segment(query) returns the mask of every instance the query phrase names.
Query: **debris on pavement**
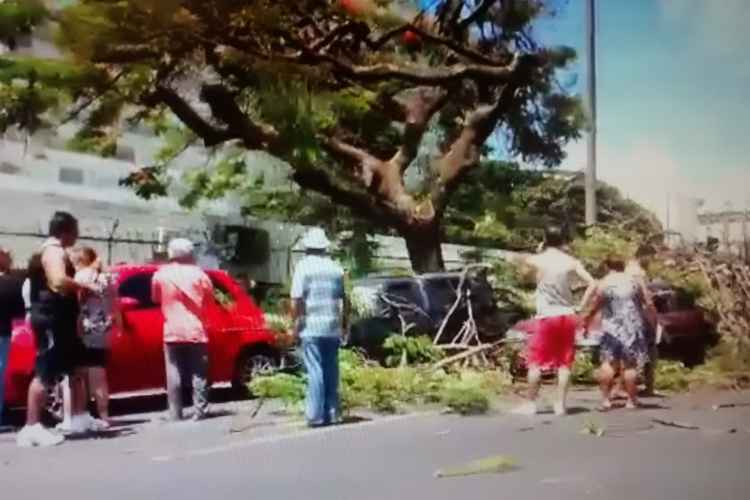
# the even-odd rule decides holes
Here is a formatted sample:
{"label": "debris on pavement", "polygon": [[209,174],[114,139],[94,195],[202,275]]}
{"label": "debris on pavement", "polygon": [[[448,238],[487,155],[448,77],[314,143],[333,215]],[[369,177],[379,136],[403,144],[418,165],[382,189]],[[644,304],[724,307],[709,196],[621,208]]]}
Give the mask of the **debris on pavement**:
{"label": "debris on pavement", "polygon": [[605,428],[597,423],[597,422],[591,419],[587,419],[584,424],[584,428],[581,431],[582,434],[591,435],[598,437],[604,436],[605,432]]}
{"label": "debris on pavement", "polygon": [[472,475],[489,474],[499,474],[514,471],[519,469],[516,461],[511,458],[504,456],[495,456],[471,462],[465,465],[456,467],[438,470],[435,474],[436,478],[462,477]]}
{"label": "debris on pavement", "polygon": [[657,418],[653,418],[652,421],[657,424],[663,425],[663,426],[676,428],[690,430],[700,430],[700,427],[692,424],[675,421],[665,420]]}
{"label": "debris on pavement", "polygon": [[260,398],[256,406],[250,414],[237,414],[232,420],[229,431],[230,434],[244,432],[254,426],[254,420],[259,413],[265,402],[265,398]]}
{"label": "debris on pavement", "polygon": [[738,408],[743,407],[750,407],[750,403],[727,403],[725,404],[717,404],[712,406],[712,410],[714,411],[718,411],[720,409]]}

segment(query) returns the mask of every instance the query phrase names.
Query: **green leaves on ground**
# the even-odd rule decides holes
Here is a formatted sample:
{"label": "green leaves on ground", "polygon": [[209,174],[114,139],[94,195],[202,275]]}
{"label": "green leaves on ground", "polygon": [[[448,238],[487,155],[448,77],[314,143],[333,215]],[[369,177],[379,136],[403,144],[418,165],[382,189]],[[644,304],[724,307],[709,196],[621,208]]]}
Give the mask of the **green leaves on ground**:
{"label": "green leaves on ground", "polygon": [[277,399],[283,402],[287,408],[296,406],[305,398],[305,382],[304,378],[296,375],[281,373],[272,375],[258,377],[249,383],[249,389],[254,396],[267,399]]}
{"label": "green leaves on ground", "polygon": [[512,458],[504,456],[495,456],[471,462],[465,465],[438,470],[434,475],[438,478],[460,477],[483,474],[497,474],[511,472],[519,469],[517,462]]}
{"label": "green leaves on ground", "polygon": [[[493,397],[507,390],[511,382],[510,377],[500,371],[448,373],[444,371],[410,366],[395,368],[386,368],[368,360],[358,352],[351,350],[341,350],[339,359],[340,375],[340,393],[342,410],[346,413],[358,408],[385,413],[394,413],[415,406],[440,404],[462,415],[478,414],[488,412]],[[251,391],[257,396],[272,399],[278,398],[288,406],[298,405],[304,398],[305,379],[302,375],[284,374],[257,377],[250,385]]]}
{"label": "green leaves on ground", "polygon": [[395,334],[388,337],[384,342],[383,347],[387,354],[385,364],[390,367],[420,364],[426,364],[433,363],[442,359],[444,355],[443,351],[434,346],[433,340],[427,336],[413,337]]}

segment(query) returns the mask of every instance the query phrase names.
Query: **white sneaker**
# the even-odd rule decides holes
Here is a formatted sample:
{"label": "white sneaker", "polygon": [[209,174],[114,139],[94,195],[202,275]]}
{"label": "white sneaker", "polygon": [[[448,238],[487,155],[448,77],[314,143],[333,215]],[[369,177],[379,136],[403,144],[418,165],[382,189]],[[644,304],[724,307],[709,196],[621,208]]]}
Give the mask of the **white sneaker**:
{"label": "white sneaker", "polygon": [[90,429],[95,432],[101,432],[109,430],[111,428],[111,424],[106,421],[101,419],[91,418],[90,425]]}
{"label": "white sneaker", "polygon": [[528,416],[532,416],[538,414],[538,409],[537,405],[535,401],[527,401],[518,407],[512,410],[511,413],[517,415]]}
{"label": "white sneaker", "polygon": [[50,431],[38,423],[32,426],[26,426],[17,434],[17,446],[22,448],[39,447],[48,447],[61,444],[66,439],[61,435]]}
{"label": "white sneaker", "polygon": [[555,402],[553,405],[553,410],[555,415],[558,416],[563,416],[567,414],[567,409],[563,402]]}
{"label": "white sneaker", "polygon": [[72,435],[85,434],[94,428],[92,423],[93,419],[89,414],[80,414],[78,415],[73,415],[69,420],[67,419],[56,426],[56,430],[67,435]]}

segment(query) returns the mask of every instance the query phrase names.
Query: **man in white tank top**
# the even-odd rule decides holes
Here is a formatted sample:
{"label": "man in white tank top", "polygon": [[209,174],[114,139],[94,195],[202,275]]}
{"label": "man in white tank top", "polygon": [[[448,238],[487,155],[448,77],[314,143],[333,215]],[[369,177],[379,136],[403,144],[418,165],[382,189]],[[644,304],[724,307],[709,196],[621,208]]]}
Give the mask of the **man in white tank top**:
{"label": "man in white tank top", "polygon": [[586,270],[581,262],[561,250],[564,241],[562,232],[558,227],[547,228],[545,235],[545,249],[540,254],[534,255],[524,260],[524,264],[533,267],[537,277],[536,304],[537,312],[534,331],[528,340],[526,359],[528,367],[529,401],[517,409],[515,413],[530,415],[538,412],[537,402],[541,381],[541,377],[543,369],[556,369],[558,377],[558,396],[553,406],[556,415],[564,415],[566,411],[566,399],[570,378],[571,368],[575,355],[575,337],[578,325],[577,310],[573,295],[574,280],[578,279],[586,283],[588,287],[582,303],[586,302],[595,289],[595,280]]}

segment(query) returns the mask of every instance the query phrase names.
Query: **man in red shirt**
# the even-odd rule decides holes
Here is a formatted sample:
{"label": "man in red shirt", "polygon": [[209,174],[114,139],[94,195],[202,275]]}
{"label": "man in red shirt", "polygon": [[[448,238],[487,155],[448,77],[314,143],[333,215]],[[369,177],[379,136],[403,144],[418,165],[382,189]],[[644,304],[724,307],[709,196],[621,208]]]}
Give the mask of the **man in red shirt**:
{"label": "man in red shirt", "polygon": [[182,384],[192,386],[194,412],[193,419],[198,420],[206,417],[208,408],[208,337],[204,323],[206,307],[213,298],[213,287],[209,277],[195,264],[194,245],[187,239],[176,239],[171,241],[168,247],[169,263],[160,268],[154,276],[152,286],[152,297],[155,303],[160,304],[165,322],[164,326],[165,358],[169,414],[172,420],[182,420]]}

